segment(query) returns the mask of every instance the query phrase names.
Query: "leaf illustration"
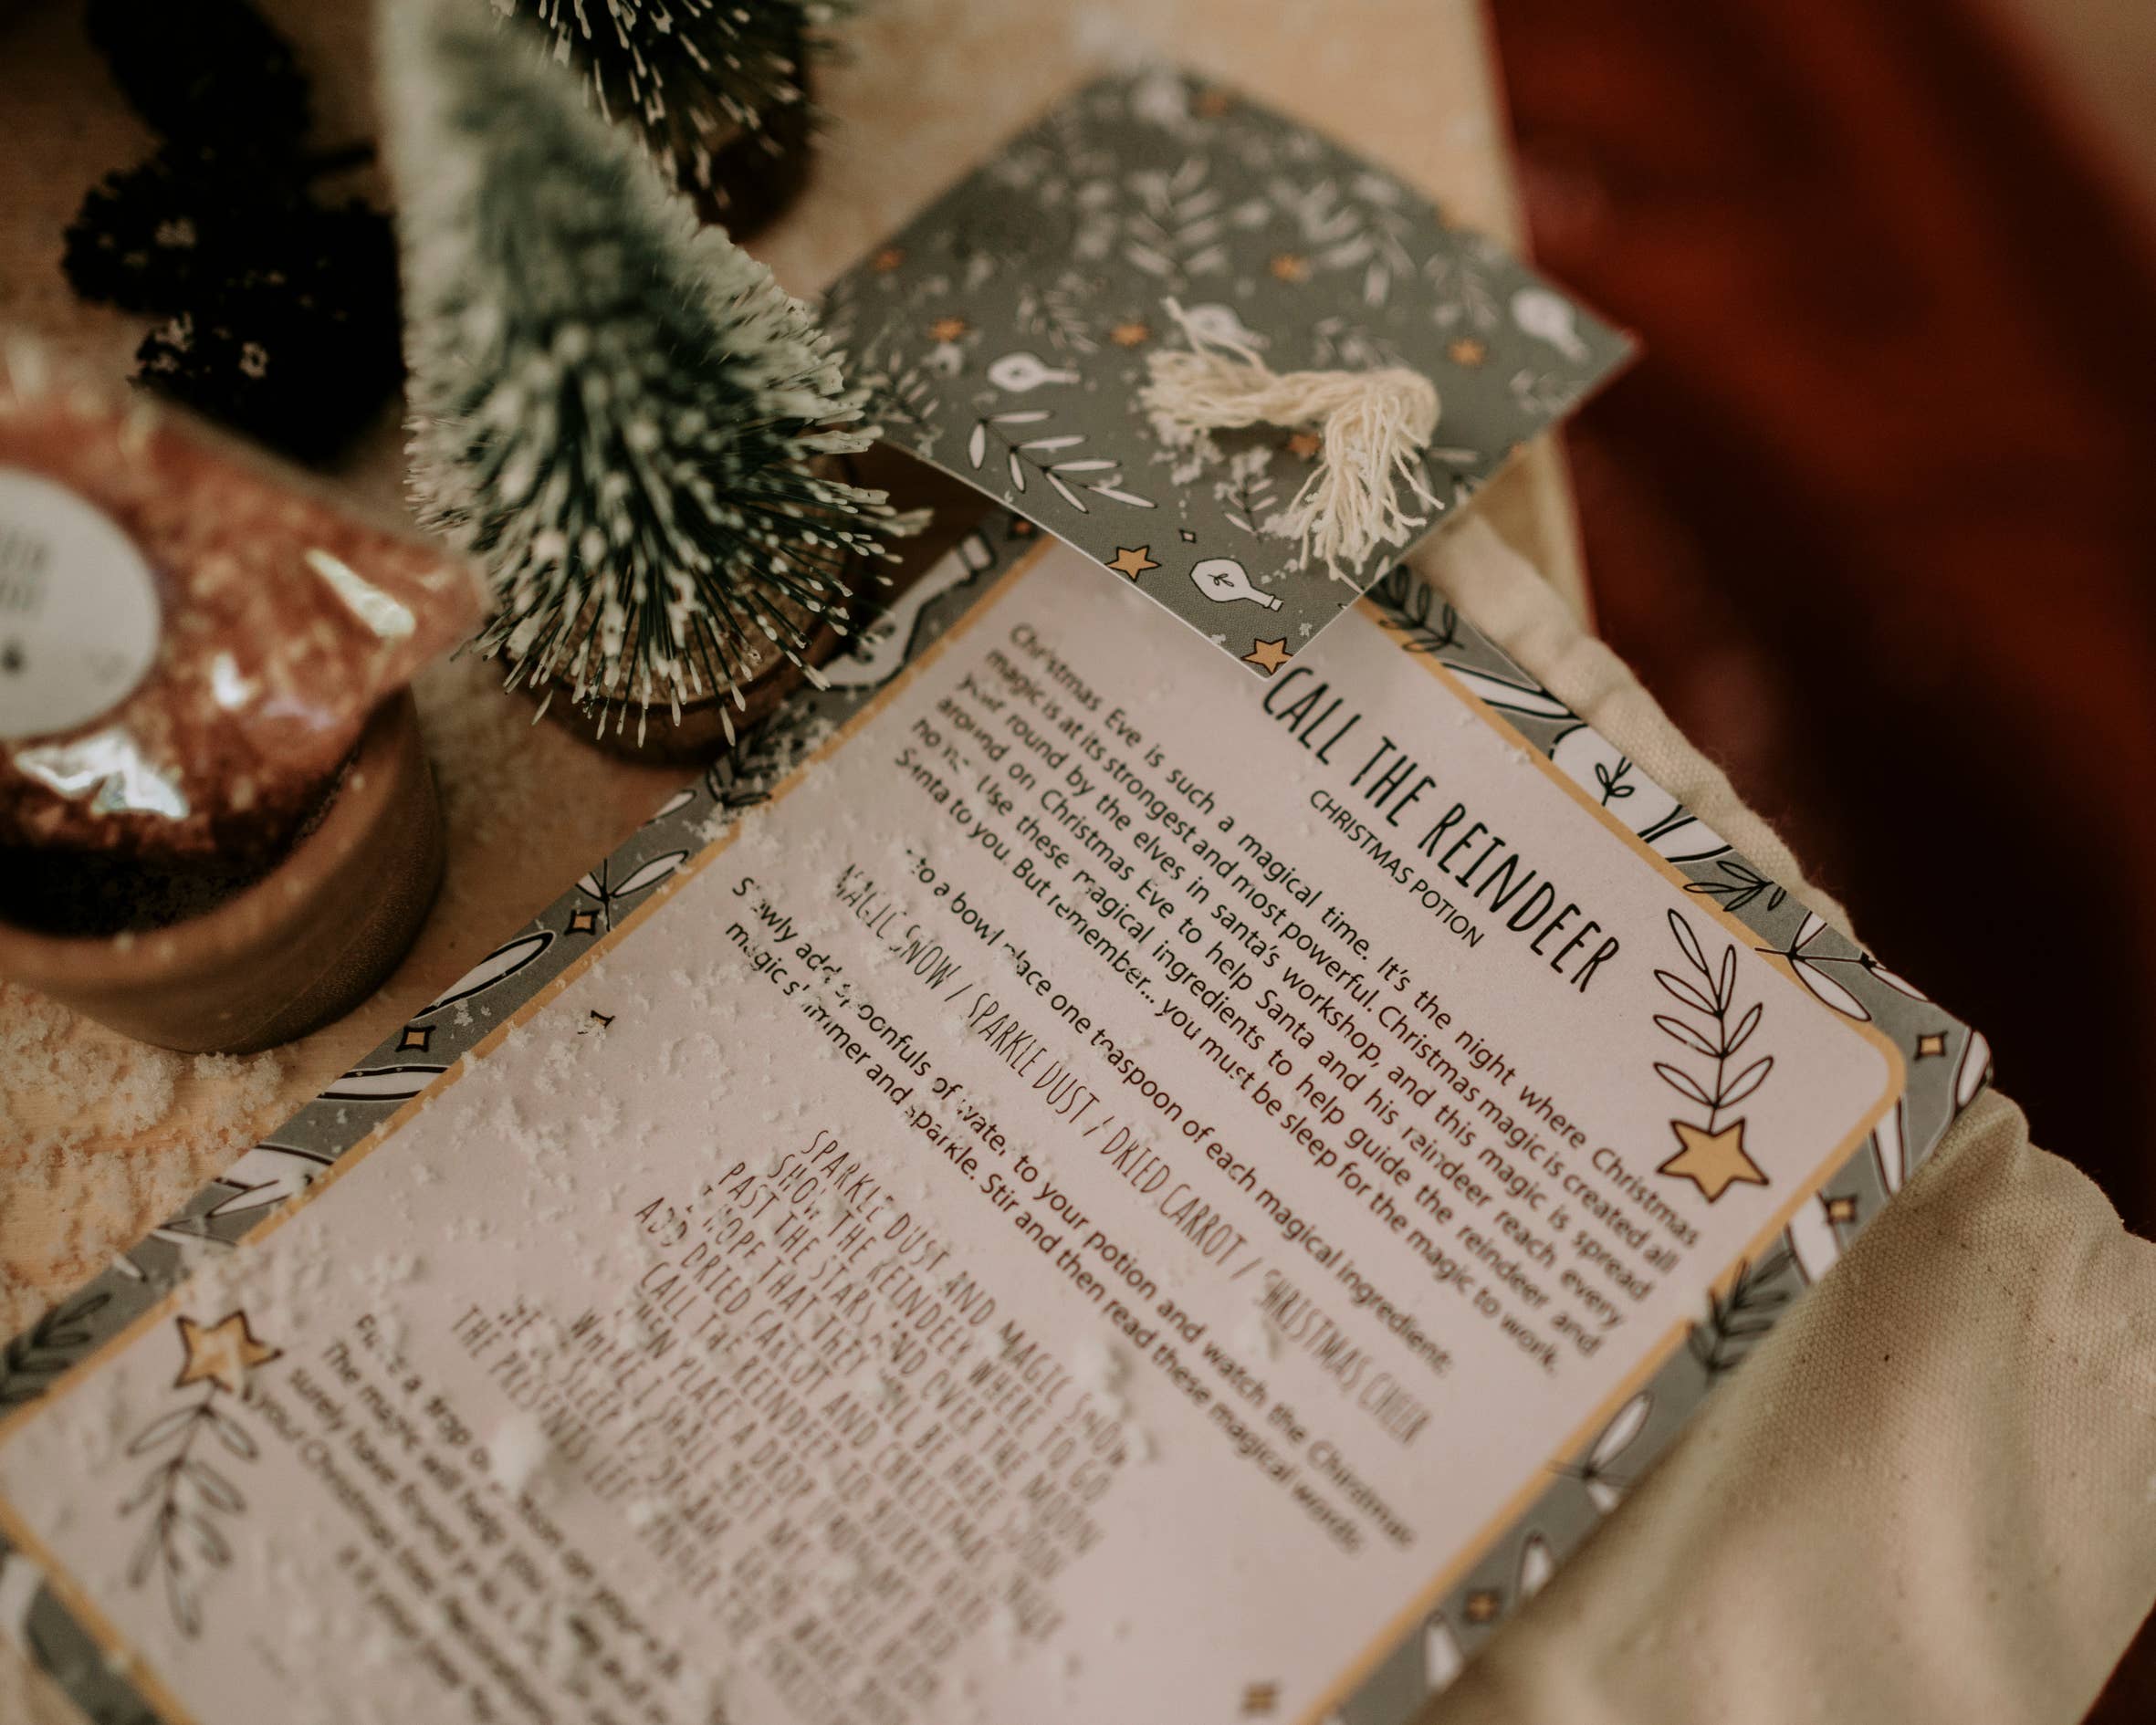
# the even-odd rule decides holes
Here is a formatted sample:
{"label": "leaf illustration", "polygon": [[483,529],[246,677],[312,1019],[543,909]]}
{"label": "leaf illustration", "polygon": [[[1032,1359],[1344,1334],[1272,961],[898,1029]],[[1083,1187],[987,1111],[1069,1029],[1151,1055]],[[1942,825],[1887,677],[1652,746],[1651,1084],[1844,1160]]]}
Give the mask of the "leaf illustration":
{"label": "leaf illustration", "polygon": [[1971,1030],[1956,1071],[1954,1085],[1955,1106],[1957,1110],[1967,1107],[1988,1080],[1991,1069],[1991,1052],[1987,1040],[1981,1033]]}
{"label": "leaf illustration", "polygon": [[135,1436],[127,1446],[125,1454],[138,1456],[162,1446],[190,1427],[196,1418],[196,1408],[191,1405],[173,1410],[153,1421]]}
{"label": "leaf illustration", "polygon": [[233,1194],[202,1214],[204,1221],[265,1209],[303,1192],[333,1159],[325,1154],[267,1142],[252,1146],[217,1177],[215,1184],[233,1188]]}
{"label": "leaf illustration", "polygon": [[1652,1407],[1653,1397],[1650,1390],[1641,1390],[1634,1395],[1608,1422],[1591,1445],[1588,1458],[1590,1465],[1599,1469],[1607,1467],[1637,1438],[1645,1426]]}
{"label": "leaf illustration", "polygon": [[1721,1058],[1722,1051],[1704,1035],[1690,1024],[1668,1015],[1656,1015],[1652,1022],[1685,1046],[1711,1059]]}
{"label": "leaf illustration", "polygon": [[1717,862],[1717,870],[1727,878],[1721,881],[1686,883],[1685,892],[1718,897],[1731,914],[1740,912],[1759,897],[1765,895],[1767,911],[1777,910],[1786,898],[1785,891],[1737,859],[1723,857]]}
{"label": "leaf illustration", "polygon": [[236,1423],[212,1406],[204,1408],[204,1421],[215,1437],[235,1456],[243,1459],[254,1459],[259,1452],[256,1439]]}
{"label": "leaf illustration", "polygon": [[1713,1107],[1712,1100],[1699,1081],[1677,1067],[1664,1062],[1655,1062],[1653,1069],[1666,1082],[1684,1095],[1704,1106]]}
{"label": "leaf illustration", "polygon": [[1669,970],[1658,968],[1653,974],[1665,990],[1680,1002],[1711,1017],[1717,1014],[1717,1005],[1698,986]]}
{"label": "leaf illustration", "polygon": [[229,1544],[212,1524],[197,1515],[183,1515],[179,1518],[179,1524],[185,1529],[194,1542],[199,1555],[215,1567],[224,1567],[229,1563],[232,1552]]}
{"label": "leaf illustration", "polygon": [[1464,668],[1448,662],[1448,669],[1468,688],[1469,692],[1493,708],[1539,717],[1562,719],[1575,716],[1562,702],[1538,685],[1518,683],[1487,673]]}
{"label": "leaf illustration", "polygon": [[1556,1563],[1554,1552],[1545,1537],[1538,1532],[1529,1534],[1521,1551],[1516,1590],[1517,1597],[1523,1601],[1531,1599],[1538,1594],[1554,1573]]}
{"label": "leaf illustration", "polygon": [[1799,1208],[1790,1219],[1786,1233],[1789,1249],[1807,1283],[1816,1283],[1838,1260],[1841,1244],[1826,1209],[1825,1194],[1821,1194]]}
{"label": "leaf illustration", "polygon": [[1456,1680],[1465,1665],[1465,1658],[1457,1637],[1444,1615],[1440,1614],[1430,1618],[1424,1634],[1424,1674],[1429,1692],[1436,1693],[1448,1688]]}
{"label": "leaf illustration", "polygon": [[1874,1130],[1872,1144],[1883,1188],[1890,1195],[1900,1190],[1907,1175],[1905,1129],[1906,1125],[1906,1106],[1904,1102],[1898,1102]]}
{"label": "leaf illustration", "polygon": [[204,1462],[191,1458],[181,1464],[181,1471],[192,1479],[206,1502],[215,1509],[227,1512],[236,1512],[245,1509],[246,1501],[241,1493],[222,1475]]}
{"label": "leaf illustration", "polygon": [[1687,1344],[1710,1378],[1718,1378],[1740,1362],[1751,1343],[1771,1328],[1789,1297],[1788,1291],[1774,1285],[1795,1260],[1785,1243],[1756,1261],[1739,1264],[1727,1294],[1711,1294],[1705,1321],[1695,1324]]}
{"label": "leaf illustration", "polygon": [[1687,919],[1673,909],[1667,913],[1668,920],[1680,946],[1694,968],[1704,978],[1712,983],[1714,972],[1708,963],[1697,936],[1690,927]]}
{"label": "leaf illustration", "polygon": [[542,955],[555,938],[555,931],[541,929],[518,936],[492,951],[437,997],[412,1016],[414,1022],[451,1005],[471,998],[516,975]]}
{"label": "leaf illustration", "polygon": [[72,1353],[87,1345],[93,1338],[92,1320],[110,1302],[110,1291],[90,1290],[76,1300],[49,1307],[28,1330],[12,1338],[0,1352],[0,1410],[19,1406],[37,1398],[50,1379],[64,1370]]}
{"label": "leaf illustration", "polygon": [[356,1069],[341,1075],[318,1097],[319,1101],[375,1102],[409,1100],[424,1091],[447,1069],[444,1066],[417,1064]]}
{"label": "leaf illustration", "polygon": [[611,898],[619,899],[647,890],[675,872],[687,858],[689,853],[684,850],[668,852],[654,858],[640,865],[624,880],[612,890]]}
{"label": "leaf illustration", "polygon": [[1868,1022],[1871,1016],[1868,1009],[1839,982],[1828,975],[1808,957],[1795,957],[1791,958],[1792,968],[1798,980],[1822,1002],[1850,1018]]}
{"label": "leaf illustration", "polygon": [[1741,1017],[1735,1029],[1731,1034],[1720,1052],[1722,1058],[1733,1057],[1748,1041],[1760,1022],[1764,1010],[1764,1003],[1755,1002]]}
{"label": "leaf illustration", "polygon": [[642,825],[648,828],[687,807],[695,799],[696,789],[695,786],[685,786],[665,800]]}
{"label": "leaf illustration", "polygon": [[1100,484],[1088,487],[1094,494],[1133,507],[1149,509],[1156,507],[1153,501],[1133,494],[1116,485]]}
{"label": "leaf illustration", "polygon": [[1764,1082],[1774,1063],[1774,1056],[1764,1057],[1730,1080],[1715,1101],[1715,1106],[1725,1109],[1733,1108],[1752,1095]]}

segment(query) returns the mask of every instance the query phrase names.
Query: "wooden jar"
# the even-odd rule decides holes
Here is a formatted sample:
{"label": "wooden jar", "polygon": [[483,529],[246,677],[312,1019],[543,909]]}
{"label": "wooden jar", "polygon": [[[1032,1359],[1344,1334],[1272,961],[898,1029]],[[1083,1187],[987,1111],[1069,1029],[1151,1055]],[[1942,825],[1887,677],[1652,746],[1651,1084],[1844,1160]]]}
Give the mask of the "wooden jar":
{"label": "wooden jar", "polygon": [[319,815],[273,868],[199,915],[138,932],[95,937],[48,935],[8,922],[5,891],[0,889],[0,973],[131,1037],[183,1051],[245,1053],[292,1040],[351,1010],[376,988],[411,946],[438,889],[444,864],[443,828],[434,779],[422,748],[415,707],[407,691],[375,711]]}

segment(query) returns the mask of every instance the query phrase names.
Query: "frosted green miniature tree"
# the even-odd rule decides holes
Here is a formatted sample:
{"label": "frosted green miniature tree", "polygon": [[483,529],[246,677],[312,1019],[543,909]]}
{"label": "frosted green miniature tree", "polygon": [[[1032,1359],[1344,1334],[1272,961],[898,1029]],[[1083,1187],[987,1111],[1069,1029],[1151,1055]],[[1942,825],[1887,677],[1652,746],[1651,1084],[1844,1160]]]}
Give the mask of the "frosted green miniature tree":
{"label": "frosted green miniature tree", "polygon": [[606,717],[739,693],[759,636],[801,664],[808,639],[822,622],[843,633],[851,564],[888,556],[881,539],[895,527],[883,493],[843,483],[822,469],[873,440],[862,402],[809,312],[717,228],[704,228],[636,143],[598,118],[529,26],[496,26],[475,7],[388,0],[383,63],[405,289],[413,490],[425,519],[485,565],[497,607],[479,645],[510,662],[509,680],[566,685],[579,706]]}

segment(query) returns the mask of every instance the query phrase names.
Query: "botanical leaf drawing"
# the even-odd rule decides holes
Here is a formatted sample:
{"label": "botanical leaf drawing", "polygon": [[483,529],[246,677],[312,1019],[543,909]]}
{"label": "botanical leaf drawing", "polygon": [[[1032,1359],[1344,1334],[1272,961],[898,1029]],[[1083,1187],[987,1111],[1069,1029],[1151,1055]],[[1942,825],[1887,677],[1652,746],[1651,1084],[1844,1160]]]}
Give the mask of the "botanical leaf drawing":
{"label": "botanical leaf drawing", "polygon": [[1593,1506],[1605,1515],[1615,1509],[1629,1481],[1613,1473],[1614,1467],[1643,1431],[1653,1406],[1653,1391],[1645,1389],[1638,1392],[1620,1407],[1590,1444],[1586,1456],[1577,1467],[1559,1469],[1580,1479]]}
{"label": "botanical leaf drawing", "polygon": [[1083,354],[1096,351],[1099,345],[1092,331],[1088,302],[1095,284],[1079,272],[1067,271],[1044,288],[1027,283],[1020,289],[1013,312],[1015,326],[1026,334],[1039,337],[1059,350]]}
{"label": "botanical leaf drawing", "polygon": [[[1872,1017],[1868,1008],[1827,969],[1827,966],[1854,966],[1866,970],[1877,970],[1868,955],[1858,953],[1839,954],[1810,950],[1814,942],[1829,926],[1816,912],[1806,912],[1795,938],[1782,948],[1765,947],[1759,949],[1788,963],[1798,980],[1819,1000],[1853,1019],[1867,1022]],[[1909,992],[1907,985],[1901,985],[1900,992]]]}
{"label": "botanical leaf drawing", "polygon": [[578,878],[575,890],[599,903],[603,928],[612,928],[615,906],[626,898],[648,890],[671,875],[689,858],[687,850],[666,852],[637,865],[617,881],[612,878],[613,858],[601,864],[599,868]]}
{"label": "botanical leaf drawing", "polygon": [[401,1102],[420,1094],[447,1070],[445,1066],[430,1064],[396,1064],[388,1066],[353,1069],[340,1076],[317,1100],[339,1102]]}
{"label": "botanical leaf drawing", "polygon": [[1226,476],[1215,484],[1214,493],[1230,524],[1253,536],[1263,535],[1266,522],[1281,510],[1271,475],[1272,451],[1258,444],[1234,453],[1227,461]]}
{"label": "botanical leaf drawing", "polygon": [[1433,654],[1441,653],[1458,644],[1460,620],[1455,609],[1438,593],[1437,590],[1405,566],[1397,564],[1375,584],[1370,594],[1389,615],[1400,644],[1409,653]]}
{"label": "botanical leaf drawing", "polygon": [[967,459],[976,472],[982,470],[992,455],[999,457],[1014,493],[1027,493],[1030,476],[1040,477],[1078,513],[1091,513],[1080,492],[1149,510],[1154,502],[1131,493],[1123,486],[1119,463],[1110,459],[1088,457],[1049,458],[1086,441],[1083,434],[1053,434],[1021,438],[1013,435],[1010,428],[1039,424],[1052,417],[1046,409],[1025,409],[977,418],[968,438]]}
{"label": "botanical leaf drawing", "polygon": [[1764,1007],[1756,1001],[1740,1013],[1735,1009],[1736,962],[1734,944],[1726,948],[1718,961],[1711,960],[1687,918],[1673,909],[1667,916],[1689,973],[1659,967],[1653,973],[1658,983],[1683,1009],[1699,1016],[1699,1022],[1672,1014],[1655,1014],[1654,1025],[1690,1054],[1713,1064],[1690,1069],[1669,1061],[1655,1061],[1653,1069],[1672,1090],[1706,1110],[1705,1131],[1713,1133],[1722,1124],[1722,1118],[1757,1092],[1773,1071],[1774,1057],[1767,1054],[1743,1065],[1736,1061],[1759,1027]]}
{"label": "botanical leaf drawing", "polygon": [[253,1146],[216,1177],[215,1185],[231,1189],[231,1195],[203,1214],[204,1221],[265,1209],[300,1194],[335,1160],[329,1153],[266,1142]]}
{"label": "botanical leaf drawing", "polygon": [[235,1460],[252,1461],[259,1452],[256,1441],[220,1404],[230,1393],[213,1381],[201,1399],[155,1418],[131,1439],[124,1451],[131,1458],[157,1458],[118,1508],[122,1518],[145,1514],[144,1531],[130,1559],[127,1574],[130,1586],[140,1587],[155,1576],[160,1582],[175,1626],[192,1639],[202,1627],[200,1589],[209,1572],[225,1568],[231,1561],[233,1546],[221,1522],[245,1513],[247,1500],[228,1476],[202,1451],[204,1439],[212,1440]]}
{"label": "botanical leaf drawing", "polygon": [[1463,327],[1484,331],[1494,329],[1502,320],[1502,309],[1490,259],[1477,256],[1470,246],[1455,250],[1439,249],[1422,266],[1422,274],[1439,297],[1432,311],[1433,320],[1441,328]]}
{"label": "botanical leaf drawing", "polygon": [[543,929],[527,933],[496,948],[441,994],[413,1015],[413,1023],[451,1005],[468,999],[513,977],[539,957],[555,938],[554,931]]}
{"label": "botanical leaf drawing", "polygon": [[1465,1657],[1457,1636],[1445,1616],[1440,1613],[1430,1619],[1425,1630],[1424,1642],[1425,1682],[1429,1692],[1436,1693],[1448,1688],[1457,1679],[1465,1664]]}
{"label": "botanical leaf drawing", "polygon": [[1697,881],[1685,883],[1687,893],[1717,897],[1726,911],[1737,914],[1764,895],[1767,912],[1777,910],[1787,897],[1785,890],[1736,858],[1719,858],[1715,867],[1726,878],[1719,881]]}
{"label": "botanical leaf drawing", "polygon": [[1693,1326],[1689,1338],[1690,1350],[1712,1381],[1739,1364],[1752,1343],[1772,1328],[1791,1291],[1774,1285],[1792,1263],[1792,1254],[1784,1244],[1755,1261],[1739,1263],[1727,1293],[1711,1293],[1706,1319]]}
{"label": "botanical leaf drawing", "polygon": [[1177,288],[1192,277],[1227,270],[1230,255],[1223,238],[1227,229],[1219,193],[1207,183],[1211,163],[1206,156],[1191,155],[1172,170],[1143,170],[1131,173],[1125,181],[1136,205],[1126,212],[1122,222],[1122,257],[1133,267]]}
{"label": "botanical leaf drawing", "polygon": [[110,1300],[110,1291],[91,1290],[72,1300],[50,1308],[28,1330],[14,1337],[0,1352],[0,1410],[24,1405],[41,1396],[52,1379],[67,1367],[77,1351],[88,1345],[95,1334],[91,1322]]}

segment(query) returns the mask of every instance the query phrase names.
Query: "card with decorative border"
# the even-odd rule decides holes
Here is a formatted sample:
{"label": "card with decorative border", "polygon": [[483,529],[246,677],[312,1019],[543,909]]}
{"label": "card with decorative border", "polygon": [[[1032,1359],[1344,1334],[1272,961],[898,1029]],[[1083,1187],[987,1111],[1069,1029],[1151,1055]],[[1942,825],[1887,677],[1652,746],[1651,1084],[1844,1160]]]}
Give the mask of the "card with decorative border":
{"label": "card with decorative border", "polygon": [[1436,386],[1439,419],[1402,500],[1427,531],[1450,516],[1530,437],[1569,412],[1629,357],[1628,341],[1485,236],[1451,225],[1435,205],[1391,174],[1243,97],[1165,68],[1104,78],[1075,93],[836,281],[824,298],[825,324],[874,393],[874,409],[890,441],[974,486],[1113,569],[1240,660],[1272,641],[1293,652],[1348,606],[1408,548],[1396,542],[1334,572],[1304,556],[1284,521],[1321,457],[1321,435],[1309,422],[1219,431],[1196,449],[1162,441],[1142,396],[1153,360],[1198,338],[1251,350],[1276,372],[1408,371]]}
{"label": "card with decorative border", "polygon": [[1404,570],[1262,681],[1170,627],[1122,580],[999,513],[935,566],[872,637],[748,747],[665,802],[644,829],[166,1222],[0,1353],[0,1625],[95,1718],[792,1722],[1281,1719],[1404,1725],[1617,1505],[1711,1390],[1896,1191],[1988,1077],[1985,1041],[1804,909]]}

